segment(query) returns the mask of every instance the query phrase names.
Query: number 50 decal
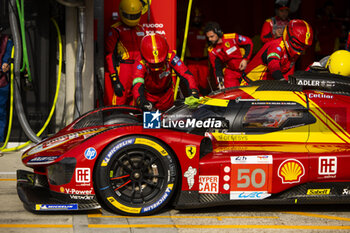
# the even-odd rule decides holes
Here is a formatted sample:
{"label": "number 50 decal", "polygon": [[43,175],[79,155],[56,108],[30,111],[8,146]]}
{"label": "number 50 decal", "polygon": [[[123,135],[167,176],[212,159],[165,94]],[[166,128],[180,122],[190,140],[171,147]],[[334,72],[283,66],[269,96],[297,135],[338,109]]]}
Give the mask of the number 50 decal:
{"label": "number 50 decal", "polygon": [[[251,169],[238,169],[237,172],[237,188],[248,188],[251,184],[254,188],[258,189],[264,187],[266,183],[266,174],[264,170],[260,168],[256,168],[258,169],[254,169],[251,173]],[[238,183],[242,180],[244,180],[244,183]]]}
{"label": "number 50 decal", "polygon": [[246,156],[246,159],[235,159],[243,156],[231,157],[231,187],[230,192],[252,192],[260,191],[269,192],[271,188],[271,182],[272,164],[273,160],[271,155],[259,155],[255,156]]}

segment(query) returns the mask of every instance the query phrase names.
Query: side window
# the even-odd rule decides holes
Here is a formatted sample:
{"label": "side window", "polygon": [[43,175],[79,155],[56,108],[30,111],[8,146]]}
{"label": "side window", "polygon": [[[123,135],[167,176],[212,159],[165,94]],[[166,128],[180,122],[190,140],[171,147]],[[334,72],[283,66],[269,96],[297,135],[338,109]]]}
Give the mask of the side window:
{"label": "side window", "polygon": [[267,132],[280,130],[284,129],[293,128],[308,124],[314,123],[316,120],[304,107],[297,103],[291,102],[252,102],[249,106],[242,119],[242,123],[243,131],[267,131]]}

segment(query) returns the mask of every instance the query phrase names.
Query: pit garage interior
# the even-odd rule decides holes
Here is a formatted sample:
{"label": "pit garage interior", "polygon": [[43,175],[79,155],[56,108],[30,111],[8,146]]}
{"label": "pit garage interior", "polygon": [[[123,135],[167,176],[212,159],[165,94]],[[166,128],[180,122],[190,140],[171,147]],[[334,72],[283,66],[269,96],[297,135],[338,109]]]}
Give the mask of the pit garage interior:
{"label": "pit garage interior", "polygon": [[[20,77],[15,83],[19,88],[24,113],[33,132],[41,130],[51,110],[56,94],[57,98],[56,108],[51,121],[41,136],[43,138],[56,132],[71,122],[80,115],[95,108],[103,105],[104,67],[104,38],[111,24],[117,19],[119,0],[1,0],[0,7],[0,23],[7,28],[4,33],[12,34],[10,28],[11,18],[10,14],[11,8],[15,12],[17,26],[23,20],[30,73],[30,78],[27,70],[20,72]],[[261,44],[259,37],[263,22],[274,15],[274,0],[263,1],[259,0],[238,1],[222,0],[215,1],[209,0],[195,0],[191,1],[183,0],[142,0],[149,3],[150,7],[141,20],[146,27],[156,29],[156,25],[163,25],[171,49],[176,50],[180,53],[183,40],[179,35],[183,35],[189,3],[192,10],[198,8],[203,16],[203,22],[216,21],[220,24],[225,34],[234,32],[251,37],[254,42],[254,52],[257,52]],[[350,0],[292,0],[293,6],[290,13],[290,18],[301,18],[310,23],[316,32],[320,26],[321,18],[326,6],[331,5],[333,18],[329,20],[327,26],[334,25],[337,32],[330,36],[330,43],[338,43],[334,48],[344,49],[345,43],[350,27]],[[10,142],[24,142],[28,140],[17,117],[18,112],[14,111],[13,123],[11,129]],[[296,69],[304,69],[320,55],[315,52],[315,42],[301,58]],[[59,91],[56,92],[59,76],[61,75]],[[62,55],[58,52],[61,39]],[[22,10],[22,18],[18,13],[18,8]],[[54,26],[56,21],[59,30]],[[59,62],[63,62],[60,70]]]}

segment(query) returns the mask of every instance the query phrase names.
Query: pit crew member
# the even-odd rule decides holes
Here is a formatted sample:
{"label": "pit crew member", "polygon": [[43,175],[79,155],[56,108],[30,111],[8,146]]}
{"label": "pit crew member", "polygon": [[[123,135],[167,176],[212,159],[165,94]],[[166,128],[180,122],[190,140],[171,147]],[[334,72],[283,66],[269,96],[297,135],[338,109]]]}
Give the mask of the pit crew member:
{"label": "pit crew member", "polygon": [[191,26],[188,32],[185,62],[189,70],[193,75],[195,79],[199,89],[200,94],[204,96],[211,92],[209,80],[208,47],[206,37],[204,33],[204,28],[202,24],[202,19],[203,17],[201,11],[197,8],[195,8],[193,17],[193,21]]}
{"label": "pit crew member", "polygon": [[141,40],[145,33],[143,28],[139,23],[142,11],[142,5],[140,0],[121,0],[119,7],[119,12],[121,20],[112,25],[109,33],[106,39],[105,45],[106,59],[106,68],[107,72],[105,80],[105,105],[133,105],[133,100],[131,91],[132,85],[132,74],[135,64],[135,60],[139,55],[139,48]]}
{"label": "pit crew member", "polygon": [[169,50],[168,44],[165,38],[158,34],[149,34],[142,39],[140,48],[141,54],[135,67],[133,79],[133,90],[132,90],[134,98],[139,107],[145,111],[149,111],[154,109],[158,109],[164,111],[171,107],[174,101],[174,86],[172,74],[172,69],[178,75],[189,91],[194,98],[198,98],[198,89],[192,74],[190,73],[188,69],[176,54]]}
{"label": "pit crew member", "polygon": [[263,46],[248,65],[246,69],[246,76],[240,85],[246,85],[246,81],[267,80],[275,79],[276,80],[288,80],[288,75],[294,74],[295,63],[303,51],[312,44],[313,36],[313,32],[311,27],[306,21],[300,20],[291,20],[285,28],[282,37],[267,43]]}
{"label": "pit crew member", "polygon": [[288,16],[289,14],[289,1],[287,0],[276,0],[275,3],[275,10],[276,14],[275,16],[265,20],[265,21],[263,25],[260,37],[262,42],[265,43],[281,37],[285,26],[288,24],[289,20]]}
{"label": "pit crew member", "polygon": [[208,49],[209,60],[213,68],[214,72],[216,78],[218,83],[218,87],[221,89],[235,86],[239,86],[242,73],[245,70],[252,53],[253,45],[252,40],[245,36],[240,35],[236,33],[224,34],[221,29],[218,23],[214,22],[209,22],[205,28],[205,33],[209,41],[210,45]]}

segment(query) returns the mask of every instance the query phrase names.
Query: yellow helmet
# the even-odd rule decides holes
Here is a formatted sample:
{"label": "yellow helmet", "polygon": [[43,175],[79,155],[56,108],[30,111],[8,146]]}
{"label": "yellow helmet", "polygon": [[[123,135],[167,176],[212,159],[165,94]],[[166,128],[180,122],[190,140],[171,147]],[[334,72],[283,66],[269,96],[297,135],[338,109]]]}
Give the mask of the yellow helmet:
{"label": "yellow helmet", "polygon": [[346,50],[338,50],[331,55],[325,67],[329,69],[330,73],[346,76],[350,76],[350,52]]}
{"label": "yellow helmet", "polygon": [[120,4],[119,5],[119,12],[122,22],[131,27],[132,27],[136,26],[139,22],[141,17],[142,8],[142,4],[140,0],[121,0]]}

